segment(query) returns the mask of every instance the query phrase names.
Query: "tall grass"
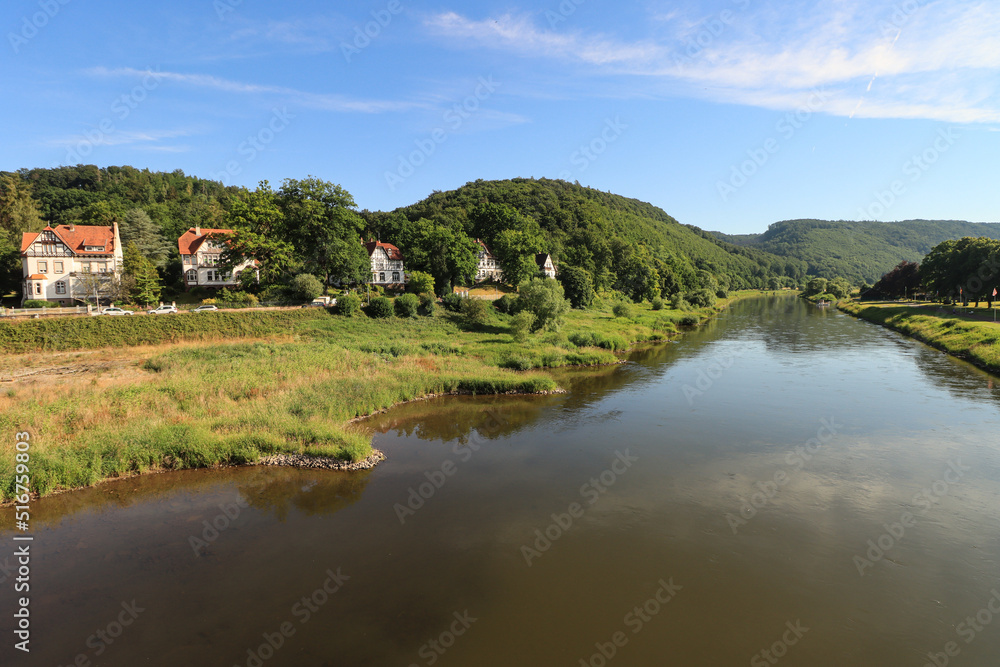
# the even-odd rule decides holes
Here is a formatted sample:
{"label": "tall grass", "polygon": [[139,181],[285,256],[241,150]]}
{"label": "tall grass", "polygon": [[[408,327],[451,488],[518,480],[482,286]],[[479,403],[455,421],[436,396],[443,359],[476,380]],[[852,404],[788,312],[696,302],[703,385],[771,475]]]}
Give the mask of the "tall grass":
{"label": "tall grass", "polygon": [[[460,315],[441,310],[431,317],[374,319],[332,315],[324,309],[46,320],[0,325],[0,349],[10,352],[117,347],[130,364],[124,373],[69,375],[56,381],[40,376],[20,381],[0,395],[0,433],[30,432],[32,489],[42,494],[152,470],[250,463],[265,455],[282,452],[321,455],[356,461],[371,454],[370,435],[350,424],[350,420],[431,394],[468,393],[474,394],[539,393],[559,389],[555,380],[542,369],[616,362],[615,354],[633,344],[672,336],[681,313],[636,305],[630,318],[615,318],[608,308],[569,312],[562,331],[531,335],[525,343],[515,343],[509,331],[510,316],[497,314],[492,324],[466,331]],[[13,438],[0,441],[0,496],[5,502],[15,495]],[[24,365],[38,365],[38,353],[22,359]]]}

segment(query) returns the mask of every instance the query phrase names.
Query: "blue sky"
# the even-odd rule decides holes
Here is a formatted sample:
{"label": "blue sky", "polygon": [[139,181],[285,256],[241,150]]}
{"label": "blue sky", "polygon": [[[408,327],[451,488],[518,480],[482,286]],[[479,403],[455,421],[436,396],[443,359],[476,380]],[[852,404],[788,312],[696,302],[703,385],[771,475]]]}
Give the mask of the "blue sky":
{"label": "blue sky", "polygon": [[344,185],[362,208],[388,210],[480,178],[540,177],[561,178],[654,203],[684,223],[732,233],[762,232],[773,221],[795,218],[899,220],[913,218],[1000,221],[997,157],[1000,153],[1000,9],[993,1],[728,0],[616,3],[588,0],[490,2],[179,0],[170,3],[68,0],[6,0],[2,6],[0,170],[85,163],[183,172],[244,186],[312,175]]}

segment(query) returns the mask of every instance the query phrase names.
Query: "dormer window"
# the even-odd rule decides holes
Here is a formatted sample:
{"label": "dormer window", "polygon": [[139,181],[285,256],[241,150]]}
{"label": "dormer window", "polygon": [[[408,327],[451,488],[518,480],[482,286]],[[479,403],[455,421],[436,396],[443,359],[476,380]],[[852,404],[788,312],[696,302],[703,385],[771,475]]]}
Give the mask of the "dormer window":
{"label": "dormer window", "polygon": [[85,247],[85,251],[92,252],[101,252],[105,251],[105,246],[87,245]]}

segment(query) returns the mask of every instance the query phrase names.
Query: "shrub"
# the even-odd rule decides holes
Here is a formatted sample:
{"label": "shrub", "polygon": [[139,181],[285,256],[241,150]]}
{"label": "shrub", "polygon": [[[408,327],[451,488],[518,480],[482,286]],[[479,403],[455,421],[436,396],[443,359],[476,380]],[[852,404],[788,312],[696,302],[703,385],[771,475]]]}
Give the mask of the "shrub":
{"label": "shrub", "polygon": [[337,299],[337,302],[334,307],[334,312],[348,317],[352,317],[360,311],[361,305],[361,299],[357,294],[349,293]]}
{"label": "shrub", "polygon": [[534,278],[521,285],[519,289],[518,308],[532,313],[536,318],[531,330],[536,331],[544,328],[555,330],[561,325],[563,316],[569,309],[570,303],[565,299],[563,286],[557,281],[549,279]]}
{"label": "shrub", "polygon": [[213,298],[206,298],[208,299],[203,299],[201,302],[202,305],[214,305],[217,303],[217,299]]}
{"label": "shrub", "polygon": [[564,288],[565,296],[570,302],[573,308],[584,309],[590,306],[594,299],[595,294],[591,277],[586,270],[579,267],[567,266],[560,271],[559,279]]}
{"label": "shrub", "polygon": [[490,318],[490,305],[485,300],[468,298],[462,300],[461,307],[461,312],[466,326],[476,328],[487,324]]}
{"label": "shrub", "polygon": [[510,326],[510,332],[515,342],[522,343],[526,341],[533,325],[535,320],[534,314],[528,311],[520,311],[513,316]]}
{"label": "shrub", "polygon": [[716,292],[716,297],[721,299],[725,299],[728,298],[728,294],[727,290],[719,288]]}
{"label": "shrub", "polygon": [[681,325],[692,326],[697,325],[699,321],[699,317],[693,314],[683,316],[679,321]]}
{"label": "shrub", "polygon": [[676,310],[686,310],[690,309],[690,303],[685,299],[683,294],[679,293],[675,293],[671,298],[671,307]]}
{"label": "shrub", "polygon": [[259,300],[256,295],[242,291],[231,291],[225,288],[218,293],[217,302],[248,306],[258,304]]}
{"label": "shrub", "polygon": [[419,296],[418,314],[425,316],[433,316],[436,309],[436,298],[433,292],[423,292]]}
{"label": "shrub", "polygon": [[515,314],[516,310],[516,299],[509,294],[504,294],[503,296],[493,302],[494,307],[498,312],[509,315]]}
{"label": "shrub", "polygon": [[463,297],[453,292],[452,292],[445,295],[442,299],[442,305],[448,310],[454,312],[459,312],[461,309]]}
{"label": "shrub", "polygon": [[616,318],[630,318],[632,315],[631,305],[624,301],[619,301],[613,305],[612,312]]}
{"label": "shrub", "polygon": [[700,289],[687,293],[685,296],[686,300],[696,307],[700,307],[705,308],[713,306],[716,300],[715,292],[707,289]]}
{"label": "shrub", "polygon": [[432,275],[428,273],[419,271],[414,271],[409,274],[409,281],[407,284],[407,290],[413,293],[417,294],[433,292],[434,288],[434,279]]}
{"label": "shrub", "polygon": [[316,276],[306,273],[296,275],[292,280],[290,287],[296,298],[305,301],[311,301],[323,293],[323,284]]}
{"label": "shrub", "polygon": [[663,299],[659,296],[655,296],[652,300],[651,305],[653,311],[658,311],[663,309],[664,303]]}
{"label": "shrub", "polygon": [[388,318],[393,316],[393,305],[391,300],[383,296],[379,296],[372,299],[368,306],[367,311],[368,316],[374,318]]}
{"label": "shrub", "polygon": [[407,293],[396,298],[393,305],[395,313],[398,317],[404,318],[415,317],[417,314],[420,301],[416,295]]}
{"label": "shrub", "polygon": [[60,304],[43,300],[28,300],[24,302],[23,308],[43,308],[58,307]]}

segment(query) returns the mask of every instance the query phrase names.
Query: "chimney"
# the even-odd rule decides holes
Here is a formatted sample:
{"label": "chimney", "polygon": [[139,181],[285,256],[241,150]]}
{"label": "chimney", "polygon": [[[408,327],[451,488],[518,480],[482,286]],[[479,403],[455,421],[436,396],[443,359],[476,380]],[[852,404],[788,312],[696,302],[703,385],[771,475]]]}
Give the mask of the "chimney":
{"label": "chimney", "polygon": [[72,233],[75,232],[75,224],[71,222],[68,226],[68,231]]}
{"label": "chimney", "polygon": [[201,236],[202,234],[201,227],[200,229],[200,224],[196,224],[195,228],[194,228],[196,236]]}

